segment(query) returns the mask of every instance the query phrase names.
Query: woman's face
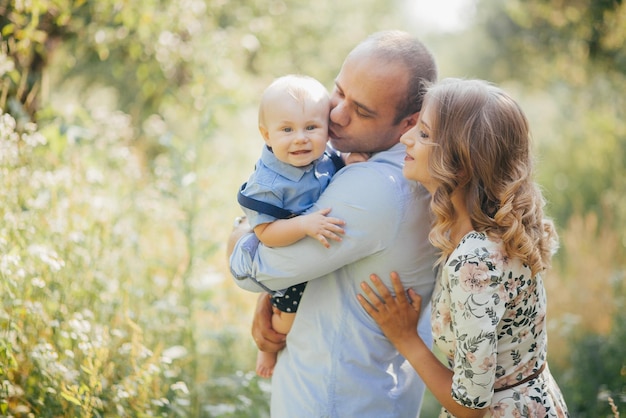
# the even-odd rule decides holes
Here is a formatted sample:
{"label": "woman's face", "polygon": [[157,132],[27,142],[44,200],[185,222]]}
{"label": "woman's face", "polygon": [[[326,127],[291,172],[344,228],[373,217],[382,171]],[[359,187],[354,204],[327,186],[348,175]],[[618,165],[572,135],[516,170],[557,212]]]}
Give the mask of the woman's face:
{"label": "woman's face", "polygon": [[400,142],[406,146],[406,155],[404,160],[403,175],[408,179],[418,181],[432,194],[435,188],[435,185],[429,171],[428,165],[430,152],[436,144],[431,132],[432,109],[425,103],[422,109],[418,123],[401,137]]}

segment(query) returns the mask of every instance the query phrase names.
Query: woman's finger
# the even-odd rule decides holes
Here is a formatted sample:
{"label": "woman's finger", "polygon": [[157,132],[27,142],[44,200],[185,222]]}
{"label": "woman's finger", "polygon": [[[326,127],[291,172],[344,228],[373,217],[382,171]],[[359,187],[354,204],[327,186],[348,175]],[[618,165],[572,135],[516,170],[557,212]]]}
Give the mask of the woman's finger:
{"label": "woman's finger", "polygon": [[366,298],[359,294],[357,294],[357,298],[359,302],[361,305],[370,316],[374,317],[374,316],[377,312],[375,309]]}
{"label": "woman's finger", "polygon": [[368,299],[368,303],[372,306],[374,310],[378,311],[382,310],[385,303],[380,298],[374,291],[366,282],[362,282],[361,287]]}
{"label": "woman's finger", "polygon": [[371,274],[370,278],[372,282],[378,291],[380,298],[386,303],[393,303],[394,299],[389,290],[382,281],[376,274]]}
{"label": "woman's finger", "polygon": [[400,306],[410,304],[407,298],[406,293],[399,276],[397,272],[391,272],[390,277],[394,291],[396,295],[396,300]]}
{"label": "woman's finger", "polygon": [[421,296],[412,289],[408,289],[408,294],[410,298],[411,305],[416,312],[420,312],[421,310],[421,300],[422,300]]}

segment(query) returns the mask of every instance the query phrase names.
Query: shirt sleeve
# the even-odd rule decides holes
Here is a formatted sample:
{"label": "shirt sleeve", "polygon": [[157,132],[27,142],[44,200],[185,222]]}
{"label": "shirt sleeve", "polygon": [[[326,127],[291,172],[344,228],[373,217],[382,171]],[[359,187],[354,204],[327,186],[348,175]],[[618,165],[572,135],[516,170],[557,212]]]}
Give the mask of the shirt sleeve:
{"label": "shirt sleeve", "polygon": [[392,224],[386,220],[390,218],[398,220],[397,216],[388,216],[393,211],[399,211],[396,187],[394,180],[376,168],[377,162],[366,162],[348,166],[336,175],[316,203],[308,212],[328,208],[332,209],[330,216],[337,217],[346,221],[345,232],[341,242],[331,241],[331,247],[327,249],[316,240],[307,237],[290,246],[271,248],[260,244],[254,250],[249,237],[244,237],[238,242],[230,259],[231,271],[239,286],[246,288],[252,283],[258,290],[259,284],[269,289],[276,290],[321,277],[346,265],[382,250],[396,233],[397,221]]}
{"label": "shirt sleeve", "polygon": [[461,244],[460,251],[453,254],[454,258],[448,261],[445,268],[449,269],[450,282],[450,312],[456,343],[456,348],[454,360],[452,395],[460,404],[470,408],[483,408],[491,403],[495,379],[497,356],[497,327],[505,311],[505,299],[503,295],[501,253],[493,247],[489,249],[490,243],[486,240],[472,240],[468,243]]}
{"label": "shirt sleeve", "polygon": [[[247,182],[245,189],[240,192],[245,196],[279,207],[283,208],[283,201],[282,197],[278,192],[282,189],[275,187],[273,188],[259,181]],[[247,217],[250,225],[252,229],[261,224],[272,222],[276,220],[276,218],[268,214],[259,212],[242,206],[242,210]]]}
{"label": "shirt sleeve", "polygon": [[249,275],[240,273],[249,270],[249,266],[251,265],[260,244],[259,240],[253,232],[246,234],[239,239],[231,256],[230,263],[231,274],[235,277],[237,283],[242,289],[254,292],[259,292],[266,291],[271,293],[273,291],[257,281]]}

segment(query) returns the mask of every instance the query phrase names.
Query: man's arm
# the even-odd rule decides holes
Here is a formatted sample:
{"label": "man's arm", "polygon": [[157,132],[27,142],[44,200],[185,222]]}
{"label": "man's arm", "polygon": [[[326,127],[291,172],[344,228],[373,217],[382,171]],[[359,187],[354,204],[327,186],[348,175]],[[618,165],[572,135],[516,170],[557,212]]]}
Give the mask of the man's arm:
{"label": "man's arm", "polygon": [[[269,293],[263,292],[259,296],[254,314],[251,331],[255,343],[261,351],[272,352],[278,352],[285,346],[286,336],[273,330],[271,322],[272,312],[272,307]],[[236,243],[243,236],[250,233],[250,227],[245,217],[238,217],[235,221],[232,231],[227,242],[227,257],[230,258]]]}
{"label": "man's arm", "polygon": [[[236,218],[230,235],[227,241],[227,248],[226,250],[232,274],[235,278],[239,277],[237,271],[242,270],[234,260],[241,259],[240,263],[247,265],[250,263],[247,257],[255,253],[259,243],[258,239],[251,229],[246,216],[241,216]],[[253,292],[260,292],[269,290],[261,286],[255,280],[236,280],[236,283],[243,289]],[[242,257],[237,258],[232,256],[236,248],[239,248],[236,253]]]}
{"label": "man's arm", "polygon": [[245,237],[236,244],[231,260],[231,269],[239,286],[249,289],[249,282],[253,282],[256,289],[261,284],[271,289],[279,289],[321,277],[346,265],[384,249],[395,234],[396,224],[390,225],[386,222],[390,213],[400,210],[397,206],[397,186],[392,178],[380,172],[377,163],[368,162],[349,166],[335,176],[312,210],[316,210],[320,207],[332,207],[335,217],[347,220],[345,235],[341,243],[331,243],[331,250],[325,249],[312,239],[303,239],[290,246],[272,248],[262,245],[255,246],[252,239]]}
{"label": "man's arm", "polygon": [[227,242],[227,247],[226,251],[227,255],[227,258],[230,258],[233,252],[235,245],[240,238],[245,234],[250,232],[250,227],[247,220],[246,216],[240,216],[235,219],[231,233]]}

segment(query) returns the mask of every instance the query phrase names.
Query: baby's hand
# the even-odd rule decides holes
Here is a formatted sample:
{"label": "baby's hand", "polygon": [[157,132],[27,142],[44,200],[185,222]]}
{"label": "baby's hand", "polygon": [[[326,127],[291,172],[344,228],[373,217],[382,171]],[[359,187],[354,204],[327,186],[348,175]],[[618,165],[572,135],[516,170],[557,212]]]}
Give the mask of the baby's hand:
{"label": "baby's hand", "polygon": [[318,240],[323,245],[328,249],[330,246],[328,239],[341,242],[342,238],[338,235],[346,233],[342,227],[346,224],[343,220],[336,218],[326,216],[331,212],[331,208],[326,208],[310,214],[298,216],[298,218],[301,222],[301,224],[307,235]]}

